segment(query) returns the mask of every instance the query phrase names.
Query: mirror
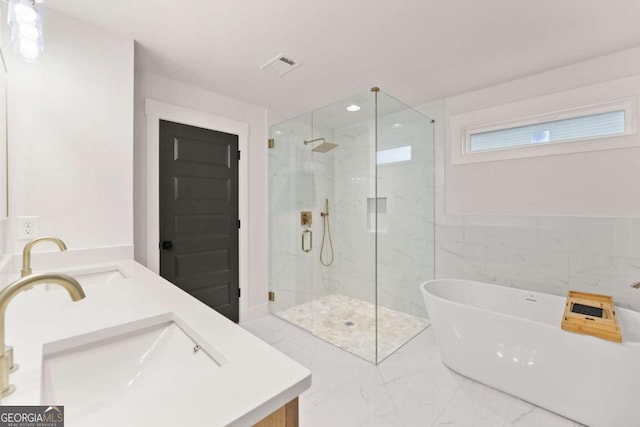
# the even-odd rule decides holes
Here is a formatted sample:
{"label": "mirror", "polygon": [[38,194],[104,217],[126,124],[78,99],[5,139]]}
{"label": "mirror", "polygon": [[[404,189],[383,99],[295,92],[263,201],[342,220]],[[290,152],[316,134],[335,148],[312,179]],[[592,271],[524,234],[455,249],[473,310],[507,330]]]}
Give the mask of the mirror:
{"label": "mirror", "polygon": [[[43,53],[36,61],[26,62],[13,50],[8,25],[0,22],[0,37],[8,72],[5,77],[9,98],[8,110],[3,101],[0,117],[8,119],[8,132],[9,216],[3,227],[4,254],[20,253],[31,235],[52,235],[61,238],[70,249],[117,248],[127,254],[132,251],[133,235],[133,150],[134,46],[132,40],[110,32],[52,9],[47,9]],[[32,217],[34,231],[28,233],[19,227],[21,217]],[[42,253],[54,248],[42,247]],[[3,180],[3,193],[8,189]],[[4,167],[1,176],[7,176]]]}
{"label": "mirror", "polygon": [[8,166],[7,162],[8,158],[7,135],[7,70],[2,49],[0,49],[0,136],[0,219],[2,219],[8,216]]}

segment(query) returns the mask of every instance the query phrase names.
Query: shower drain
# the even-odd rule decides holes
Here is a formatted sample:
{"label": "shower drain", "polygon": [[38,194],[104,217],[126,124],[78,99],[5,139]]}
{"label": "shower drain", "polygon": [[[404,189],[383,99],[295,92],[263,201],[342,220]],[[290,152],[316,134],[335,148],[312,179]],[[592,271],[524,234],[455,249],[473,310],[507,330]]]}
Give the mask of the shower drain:
{"label": "shower drain", "polygon": [[350,327],[353,326],[354,326],[354,322],[350,321],[348,321],[344,322],[345,325]]}

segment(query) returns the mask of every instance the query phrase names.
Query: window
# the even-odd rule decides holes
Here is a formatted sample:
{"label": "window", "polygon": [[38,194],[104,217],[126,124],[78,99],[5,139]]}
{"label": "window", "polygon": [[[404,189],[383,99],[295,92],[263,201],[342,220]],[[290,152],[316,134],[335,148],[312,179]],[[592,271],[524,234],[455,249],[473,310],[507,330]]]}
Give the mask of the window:
{"label": "window", "polygon": [[590,151],[605,150],[638,146],[638,138],[627,138],[636,133],[636,98],[632,97],[579,106],[574,100],[589,100],[589,90],[582,88],[572,93],[559,93],[461,114],[450,118],[451,134],[451,164],[459,164],[542,156]]}
{"label": "window", "polygon": [[590,138],[624,135],[625,131],[625,109],[602,113],[585,115],[572,118],[542,122],[534,124],[476,133],[469,133],[469,152],[514,148],[536,144],[543,144],[572,141]]}

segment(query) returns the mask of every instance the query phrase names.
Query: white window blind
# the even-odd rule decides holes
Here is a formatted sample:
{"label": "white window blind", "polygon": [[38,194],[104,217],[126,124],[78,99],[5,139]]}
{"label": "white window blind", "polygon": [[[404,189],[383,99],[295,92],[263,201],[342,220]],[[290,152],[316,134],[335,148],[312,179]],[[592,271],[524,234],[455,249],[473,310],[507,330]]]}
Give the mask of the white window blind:
{"label": "white window blind", "polygon": [[469,134],[468,149],[470,153],[493,150],[498,150],[558,142],[563,142],[601,137],[621,135],[625,133],[625,110],[618,110],[601,113],[592,114],[569,118],[506,128]]}

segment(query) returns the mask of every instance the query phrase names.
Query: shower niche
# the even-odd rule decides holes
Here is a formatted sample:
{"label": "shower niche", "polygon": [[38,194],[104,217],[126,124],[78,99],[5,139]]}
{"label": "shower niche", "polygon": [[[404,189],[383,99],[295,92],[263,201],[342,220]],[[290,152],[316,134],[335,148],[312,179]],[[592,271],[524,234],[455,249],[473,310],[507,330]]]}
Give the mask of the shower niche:
{"label": "shower niche", "polygon": [[[275,142],[268,152],[269,194],[269,290],[275,298],[269,302],[271,313],[355,355],[378,364],[430,324],[422,302],[418,285],[434,277],[434,132],[432,120],[375,88],[270,127],[270,137]],[[300,219],[300,212],[309,212],[315,221],[303,225]]]}

